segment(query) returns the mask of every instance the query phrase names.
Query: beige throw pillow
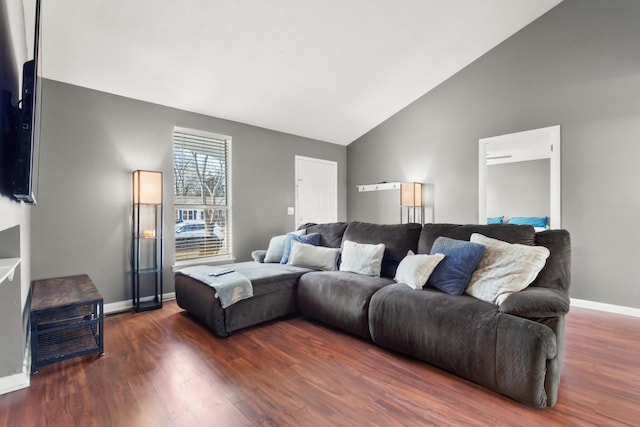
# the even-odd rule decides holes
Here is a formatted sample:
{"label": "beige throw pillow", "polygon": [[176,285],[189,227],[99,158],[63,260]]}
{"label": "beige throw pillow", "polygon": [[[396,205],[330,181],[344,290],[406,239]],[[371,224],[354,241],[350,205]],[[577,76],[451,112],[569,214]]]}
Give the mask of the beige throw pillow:
{"label": "beige throw pillow", "polygon": [[540,246],[531,246],[519,244],[512,244],[485,236],[474,232],[469,241],[484,245],[486,248],[485,252],[472,276],[470,283],[465,292],[476,298],[495,304],[500,305],[508,296],[525,288],[534,281],[538,274],[544,266],[550,253],[547,248]]}
{"label": "beige throw pillow", "polygon": [[337,260],[340,253],[340,249],[312,245],[293,240],[291,243],[292,245],[291,252],[289,257],[288,264],[295,266],[324,270],[333,271],[337,269]]}
{"label": "beige throw pillow", "polygon": [[380,277],[382,259],[384,254],[385,244],[366,244],[345,240],[342,246],[342,260],[340,266],[340,271],[351,272],[369,276]]}
{"label": "beige throw pillow", "polygon": [[405,283],[410,287],[416,289],[422,289],[425,284],[437,265],[446,257],[442,254],[424,255],[425,254],[415,255],[410,249],[407,256],[399,263],[394,280],[399,283]]}

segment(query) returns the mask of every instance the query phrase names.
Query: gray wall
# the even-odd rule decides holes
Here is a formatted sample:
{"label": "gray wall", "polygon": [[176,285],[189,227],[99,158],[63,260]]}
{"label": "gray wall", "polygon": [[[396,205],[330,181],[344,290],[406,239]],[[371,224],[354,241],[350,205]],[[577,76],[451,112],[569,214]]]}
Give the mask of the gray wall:
{"label": "gray wall", "polygon": [[506,221],[513,216],[542,217],[550,215],[550,159],[539,159],[519,162],[496,164],[487,166],[486,191],[486,205],[488,217],[504,216]]}
{"label": "gray wall", "polygon": [[638,255],[636,236],[628,231],[635,226],[640,209],[640,170],[637,165],[640,154],[640,27],[640,2],[636,0],[565,0],[556,7],[439,86],[358,140],[348,146],[348,219],[387,220],[372,214],[372,207],[355,188],[357,184],[396,180],[419,181],[434,184],[434,215],[437,222],[476,223],[478,206],[478,139],[486,137],[560,124],[562,128],[562,226],[571,232],[573,257],[571,295],[575,298],[640,308],[640,288],[636,267]]}
{"label": "gray wall", "polygon": [[294,206],[294,155],[300,155],[330,160],[338,162],[339,219],[346,220],[346,147],[303,138],[138,101],[53,81],[46,80],[43,93],[42,135],[38,205],[32,210],[32,279],[83,273],[89,274],[108,303],[130,299],[129,260],[131,201],[131,172],[136,169],[163,170],[165,182],[165,292],[172,292],[174,287],[171,267],[175,260],[174,250],[172,192],[173,178],[172,133],[174,125],[232,136],[232,148],[234,253],[238,261],[249,260],[252,249],[267,248],[270,237],[294,229],[294,216],[287,216],[287,206]]}

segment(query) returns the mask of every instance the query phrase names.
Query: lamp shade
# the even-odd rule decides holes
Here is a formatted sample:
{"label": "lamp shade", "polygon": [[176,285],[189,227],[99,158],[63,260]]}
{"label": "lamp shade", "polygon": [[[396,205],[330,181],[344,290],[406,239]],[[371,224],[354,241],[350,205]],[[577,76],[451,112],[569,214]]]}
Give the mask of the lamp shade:
{"label": "lamp shade", "polygon": [[142,170],[137,170],[133,172],[133,200],[134,204],[162,204],[162,172]]}
{"label": "lamp shade", "polygon": [[422,195],[422,183],[413,182],[411,183],[402,183],[401,188],[401,207],[419,207],[423,206]]}

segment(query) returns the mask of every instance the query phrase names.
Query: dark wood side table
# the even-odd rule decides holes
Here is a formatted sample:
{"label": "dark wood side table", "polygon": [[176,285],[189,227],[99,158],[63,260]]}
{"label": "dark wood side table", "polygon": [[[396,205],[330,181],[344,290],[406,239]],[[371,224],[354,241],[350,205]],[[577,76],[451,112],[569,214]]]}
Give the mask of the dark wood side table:
{"label": "dark wood side table", "polygon": [[36,373],[39,367],[43,365],[90,353],[96,352],[100,355],[104,354],[103,322],[104,318],[103,307],[103,298],[87,274],[63,277],[33,281],[31,287],[30,321],[31,343],[31,374]]}

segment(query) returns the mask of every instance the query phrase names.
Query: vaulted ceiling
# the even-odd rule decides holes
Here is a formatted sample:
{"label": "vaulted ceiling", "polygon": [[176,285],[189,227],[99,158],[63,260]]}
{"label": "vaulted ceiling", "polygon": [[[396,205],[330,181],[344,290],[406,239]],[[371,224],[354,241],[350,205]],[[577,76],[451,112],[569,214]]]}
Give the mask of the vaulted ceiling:
{"label": "vaulted ceiling", "polygon": [[[560,0],[139,0],[42,0],[41,27],[43,73],[46,78],[144,101],[334,143],[347,145],[420,97],[559,3]],[[35,0],[24,0],[25,8]]]}

